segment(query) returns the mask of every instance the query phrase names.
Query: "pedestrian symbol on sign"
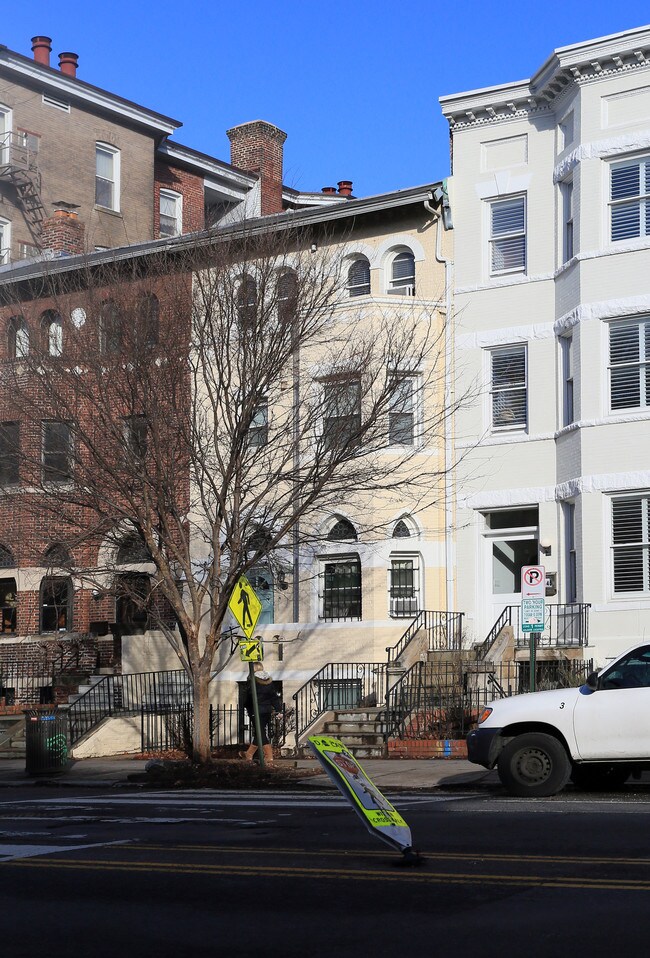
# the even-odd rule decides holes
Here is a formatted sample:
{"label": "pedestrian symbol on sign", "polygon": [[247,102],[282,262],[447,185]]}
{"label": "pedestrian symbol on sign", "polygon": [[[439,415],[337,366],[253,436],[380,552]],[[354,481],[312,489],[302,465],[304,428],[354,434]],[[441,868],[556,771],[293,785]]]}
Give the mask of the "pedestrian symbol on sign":
{"label": "pedestrian symbol on sign", "polygon": [[247,639],[251,638],[259,618],[262,607],[260,601],[246,576],[241,574],[231,594],[228,605],[230,611],[240,626]]}

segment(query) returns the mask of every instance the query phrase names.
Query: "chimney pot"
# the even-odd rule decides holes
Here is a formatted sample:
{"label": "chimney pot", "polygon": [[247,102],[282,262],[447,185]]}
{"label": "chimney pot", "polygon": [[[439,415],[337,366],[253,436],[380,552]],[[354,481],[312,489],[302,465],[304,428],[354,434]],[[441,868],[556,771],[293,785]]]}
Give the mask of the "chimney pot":
{"label": "chimney pot", "polygon": [[35,62],[48,67],[50,66],[51,40],[51,38],[44,36],[36,36],[32,38],[32,51]]}
{"label": "chimney pot", "polygon": [[338,182],[338,191],[339,195],[348,197],[352,195],[352,181],[343,180]]}
{"label": "chimney pot", "polygon": [[335,194],[338,192],[337,191],[336,187],[332,186],[327,186],[322,188],[322,193],[327,194]]}
{"label": "chimney pot", "polygon": [[76,77],[76,75],[78,64],[78,54],[71,52],[64,52],[59,54],[59,67],[61,72],[67,76]]}

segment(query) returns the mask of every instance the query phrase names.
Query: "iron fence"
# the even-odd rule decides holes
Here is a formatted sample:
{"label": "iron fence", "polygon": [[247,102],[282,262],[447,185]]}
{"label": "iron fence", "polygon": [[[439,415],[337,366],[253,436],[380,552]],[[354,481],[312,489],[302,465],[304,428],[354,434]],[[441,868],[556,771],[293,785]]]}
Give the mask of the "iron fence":
{"label": "iron fence", "polygon": [[[590,603],[555,604],[545,603],[545,630],[538,634],[537,648],[579,648],[588,644],[589,634],[589,615]],[[477,659],[486,659],[504,627],[512,626],[516,647],[523,648],[530,644],[530,634],[522,632],[521,621],[521,605],[511,605],[505,607],[484,641],[475,647]]]}
{"label": "iron fence", "polygon": [[[190,754],[193,728],[193,713],[192,704],[179,706],[157,707],[148,706],[141,709],[141,748],[143,752],[158,751],[181,750]],[[214,705],[210,704],[210,748],[220,748],[232,746],[247,747],[254,737],[254,731],[244,710],[232,705]],[[271,744],[277,747],[284,745],[291,722],[293,710],[283,707],[282,711],[275,714],[272,720],[270,731]]]}
{"label": "iron fence", "polygon": [[407,650],[417,639],[425,651],[451,651],[461,649],[463,613],[424,610],[418,613],[411,624],[395,645],[386,649],[388,661],[393,662],[403,657]]}
{"label": "iron fence", "polygon": [[[477,717],[488,702],[494,699],[530,691],[530,662],[500,662],[485,669],[477,664],[416,662],[387,693],[385,712],[381,716],[385,740],[392,738],[402,739],[423,738],[445,739],[462,738],[476,722]],[[581,685],[593,668],[593,660],[565,660],[560,661],[538,660],[536,664],[536,681],[538,690]]]}

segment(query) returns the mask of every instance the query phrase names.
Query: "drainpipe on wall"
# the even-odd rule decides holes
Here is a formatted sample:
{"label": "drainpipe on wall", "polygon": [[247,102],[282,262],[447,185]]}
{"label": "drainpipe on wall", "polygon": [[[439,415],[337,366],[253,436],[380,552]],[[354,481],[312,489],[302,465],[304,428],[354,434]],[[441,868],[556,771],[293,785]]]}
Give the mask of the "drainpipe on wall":
{"label": "drainpipe on wall", "polygon": [[[442,207],[435,208],[431,205],[435,195],[431,192],[424,202],[425,209],[435,218],[437,227],[435,251],[436,261],[445,266],[445,310],[446,308],[444,395],[445,408],[450,408],[453,396],[452,380],[453,368],[453,341],[451,324],[452,312],[452,292],[453,260],[448,260],[441,255],[441,239],[443,227]],[[456,611],[456,601],[454,567],[454,551],[453,526],[454,517],[451,469],[453,460],[453,422],[451,418],[447,418],[445,429],[445,523],[446,611]]]}

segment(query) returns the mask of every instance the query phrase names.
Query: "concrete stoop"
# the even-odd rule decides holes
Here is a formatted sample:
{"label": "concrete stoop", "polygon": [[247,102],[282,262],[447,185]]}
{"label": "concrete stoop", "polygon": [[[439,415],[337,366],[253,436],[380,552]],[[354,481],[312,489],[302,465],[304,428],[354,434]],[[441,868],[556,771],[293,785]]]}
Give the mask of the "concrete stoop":
{"label": "concrete stoop", "polygon": [[4,717],[0,717],[0,761],[4,759],[17,759],[24,758],[26,753],[25,738],[25,720],[24,716],[8,716]]}
{"label": "concrete stoop", "polygon": [[380,709],[367,709],[351,709],[333,712],[333,718],[325,722],[319,734],[330,735],[338,739],[358,758],[382,758],[384,749],[384,739],[379,718]]}

